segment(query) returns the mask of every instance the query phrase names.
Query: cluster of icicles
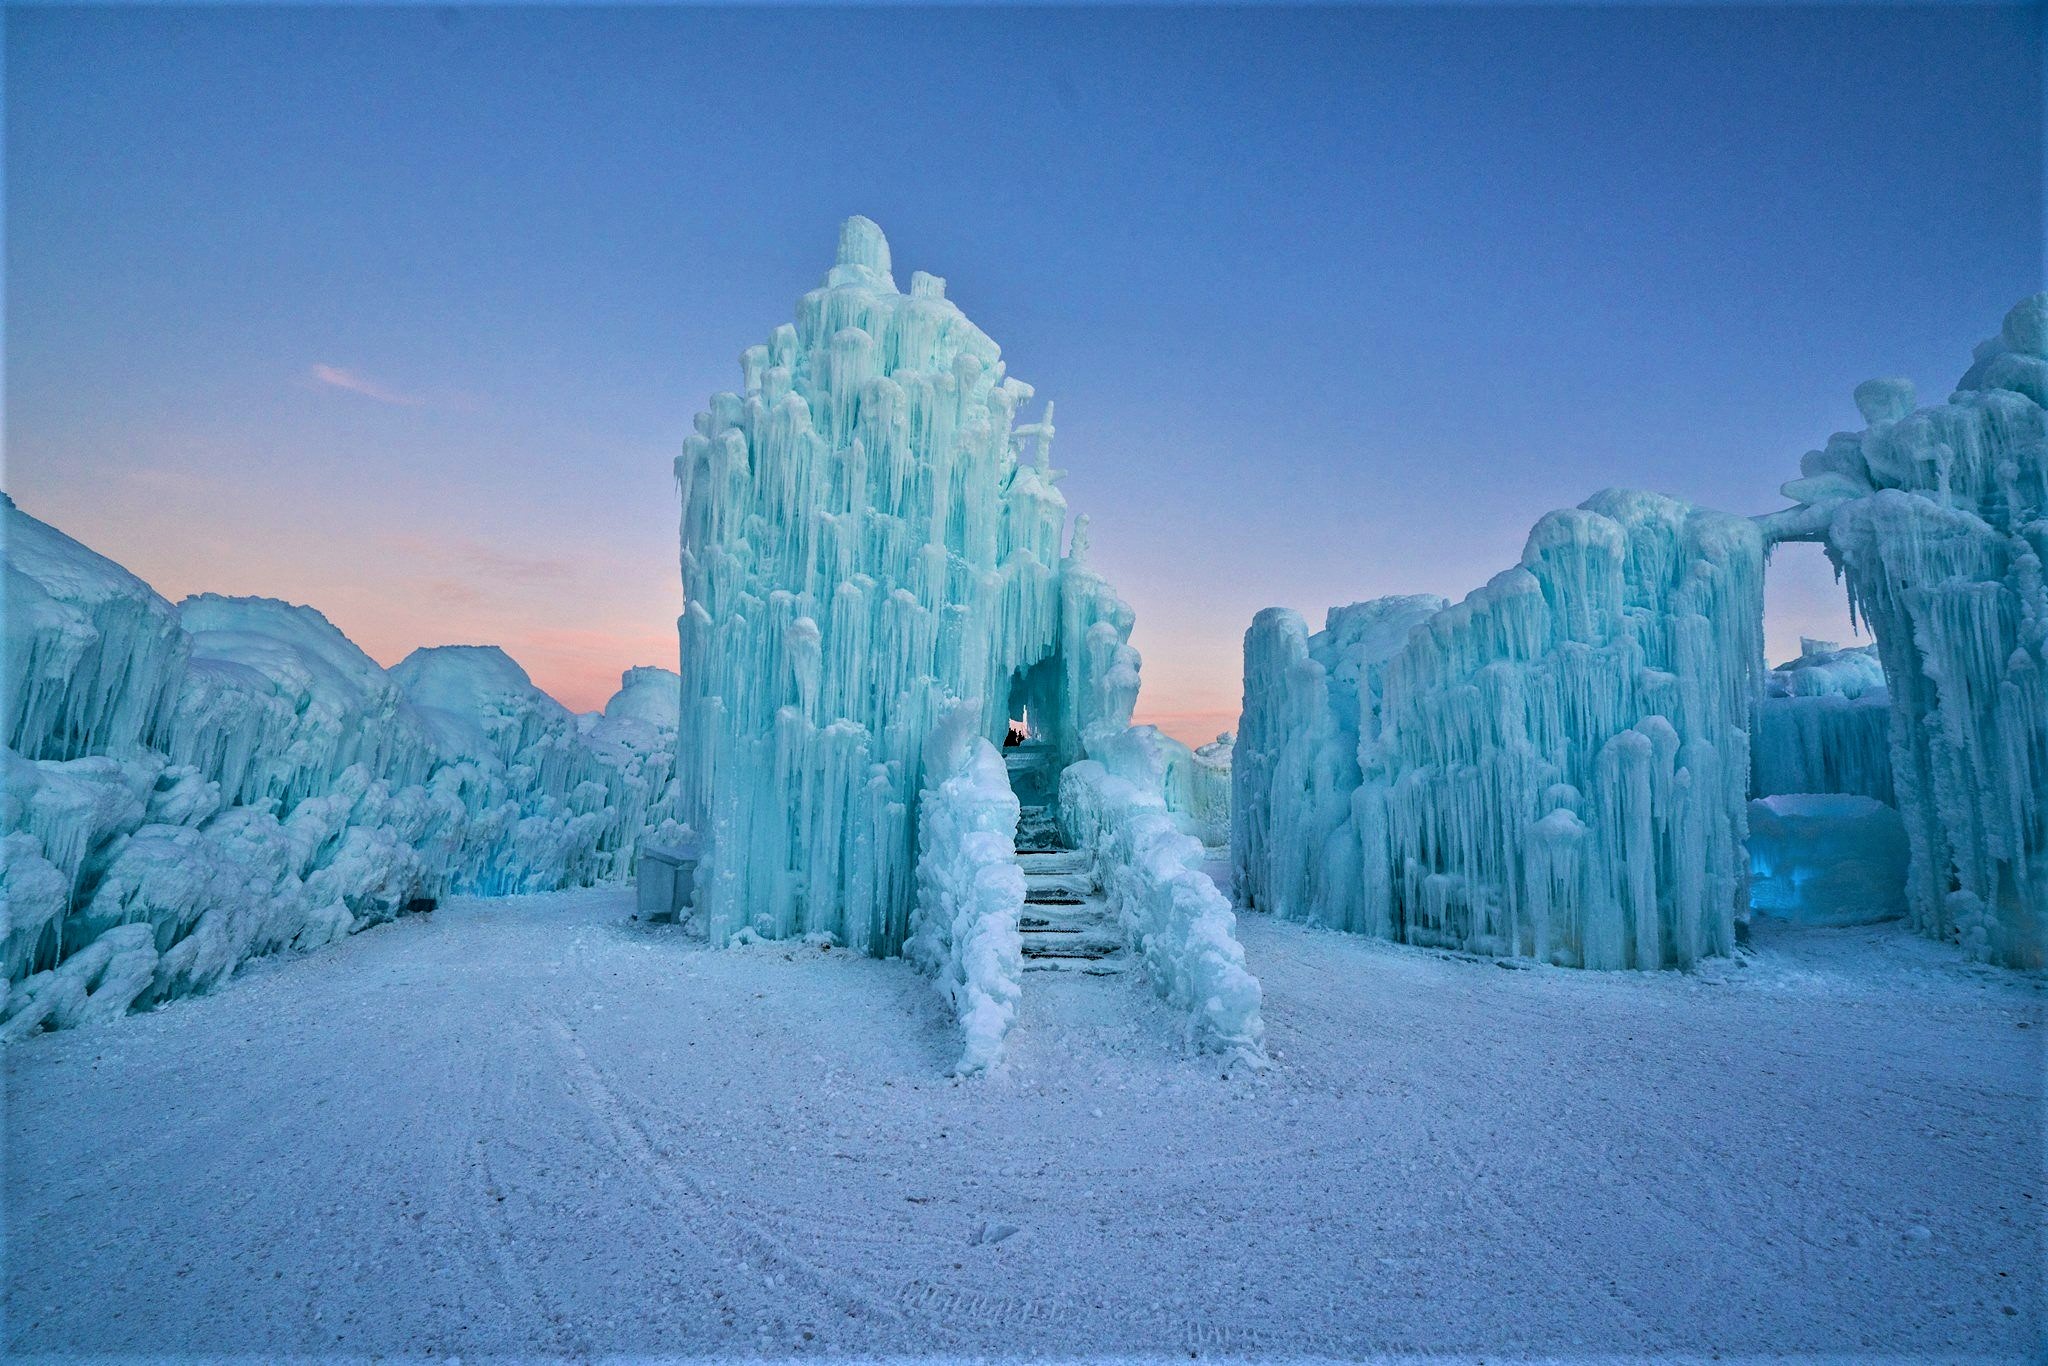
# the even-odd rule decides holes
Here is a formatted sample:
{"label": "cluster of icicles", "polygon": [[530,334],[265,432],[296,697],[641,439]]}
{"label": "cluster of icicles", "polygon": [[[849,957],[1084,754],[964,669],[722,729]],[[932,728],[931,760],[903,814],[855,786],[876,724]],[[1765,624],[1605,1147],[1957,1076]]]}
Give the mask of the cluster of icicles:
{"label": "cluster of icicles", "polygon": [[[1702,511],[1649,494],[1608,492],[1537,524],[1521,563],[1451,608],[1427,599],[1386,599],[1337,610],[1314,637],[1293,612],[1262,612],[1245,638],[1245,709],[1234,757],[1233,870],[1246,904],[1294,917],[1413,942],[1592,967],[1669,966],[1725,950],[1747,909],[1744,796],[1840,792],[1898,805],[1911,849],[1906,902],[1914,926],[1992,961],[2035,967],[2048,955],[2048,608],[2042,569],[2048,549],[2048,294],[2016,305],[1945,404],[1916,410],[1906,381],[1869,381],[1855,395],[1869,426],[1809,454],[1786,492],[1799,506],[1753,520]],[[1820,540],[1845,576],[1852,608],[1875,635],[1877,658],[1817,647],[1761,687],[1762,564],[1770,546],[1791,539]]]}
{"label": "cluster of icicles", "polygon": [[502,651],[485,646],[425,649],[386,672],[315,611],[272,600],[196,596],[174,607],[126,570],[5,502],[7,622],[1,937],[0,1038],[81,1024],[217,985],[253,954],[319,947],[429,897],[547,890],[625,877],[638,841],[666,819],[678,681],[668,670],[633,670],[605,717],[577,718],[540,692]]}
{"label": "cluster of icicles", "polygon": [[1312,639],[1294,613],[1262,612],[1246,638],[1246,705],[1235,753],[1234,871],[1246,904],[1338,927],[1413,942],[1596,968],[1680,966],[1731,947],[1740,892],[1747,779],[1747,728],[1761,655],[1762,541],[1751,522],[1649,494],[1611,491],[1538,523],[1520,564],[1454,606],[1429,598],[1392,598],[1333,612],[1327,631]]}

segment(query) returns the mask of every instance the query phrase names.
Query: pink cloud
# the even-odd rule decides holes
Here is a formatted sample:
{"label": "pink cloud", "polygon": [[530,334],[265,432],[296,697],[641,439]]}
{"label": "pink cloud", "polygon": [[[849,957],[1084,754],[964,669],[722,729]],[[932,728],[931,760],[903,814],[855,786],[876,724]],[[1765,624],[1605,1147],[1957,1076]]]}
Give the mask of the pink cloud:
{"label": "pink cloud", "polygon": [[426,402],[423,398],[393,390],[351,370],[317,362],[310,368],[311,377],[319,383],[351,392],[379,402],[397,406],[414,407],[422,406]]}

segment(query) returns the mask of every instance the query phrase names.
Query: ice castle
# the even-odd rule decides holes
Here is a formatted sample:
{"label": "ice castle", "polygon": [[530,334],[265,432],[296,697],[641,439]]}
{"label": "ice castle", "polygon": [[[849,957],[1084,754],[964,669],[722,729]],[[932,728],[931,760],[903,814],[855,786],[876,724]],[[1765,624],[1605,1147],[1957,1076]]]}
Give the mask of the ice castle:
{"label": "ice castle", "polygon": [[679,621],[684,692],[677,753],[677,815],[703,842],[698,908],[715,943],[744,928],[768,937],[828,932],[850,947],[882,955],[900,951],[911,929],[925,742],[951,707],[972,707],[978,734],[1000,744],[1015,722],[1028,736],[1019,786],[1043,785],[1086,752],[1088,737],[1126,729],[1139,685],[1130,610],[1087,565],[1085,526],[1066,539],[1067,507],[1051,464],[1052,404],[1034,421],[1017,421],[1035,391],[1007,372],[997,344],[946,298],[944,279],[915,271],[906,294],[895,285],[887,239],[868,218],[842,224],[836,261],[822,285],[800,299],[795,321],[741,354],[742,390],[714,395],[677,461],[685,610]]}

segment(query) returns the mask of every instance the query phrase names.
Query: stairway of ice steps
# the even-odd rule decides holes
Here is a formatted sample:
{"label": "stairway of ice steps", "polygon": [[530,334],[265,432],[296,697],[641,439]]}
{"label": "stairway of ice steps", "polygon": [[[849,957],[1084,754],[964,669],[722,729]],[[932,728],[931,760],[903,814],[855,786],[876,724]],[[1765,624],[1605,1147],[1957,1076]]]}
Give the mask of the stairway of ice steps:
{"label": "stairway of ice steps", "polygon": [[1020,809],[1015,846],[1020,855],[1059,851],[1057,825],[1047,808],[1040,806],[1027,806]]}
{"label": "stairway of ice steps", "polygon": [[1088,854],[1062,850],[1019,851],[1018,861],[1026,875],[1026,902],[1019,922],[1026,970],[1083,972],[1089,975],[1110,975],[1122,971],[1126,957],[1120,929],[1097,891]]}

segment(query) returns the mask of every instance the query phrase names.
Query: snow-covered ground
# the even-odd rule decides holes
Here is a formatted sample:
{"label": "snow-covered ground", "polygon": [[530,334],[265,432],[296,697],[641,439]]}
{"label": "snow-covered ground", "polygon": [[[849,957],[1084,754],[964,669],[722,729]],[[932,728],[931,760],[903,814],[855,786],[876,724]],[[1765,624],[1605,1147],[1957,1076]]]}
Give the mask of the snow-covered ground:
{"label": "snow-covered ground", "polygon": [[1509,1356],[1692,1353],[2030,1357],[2043,1339],[2043,982],[1983,966],[1892,926],[1766,933],[1753,957],[1680,976],[1507,967],[1242,915],[1240,935],[1264,988],[1270,1071],[1230,1076],[1179,1049],[1180,1019],[1134,980],[1032,974],[1004,1067],[985,1079],[949,1081],[959,1036],[937,992],[907,965],[782,944],[710,953],[680,931],[629,923],[630,894],[602,890],[451,904],[308,956],[259,962],[215,995],[6,1049],[6,1348],[10,1353],[1043,1354],[1278,1355],[1444,1350]]}

